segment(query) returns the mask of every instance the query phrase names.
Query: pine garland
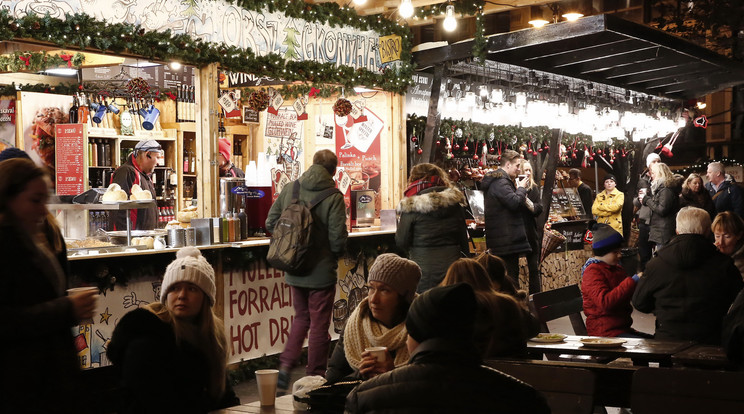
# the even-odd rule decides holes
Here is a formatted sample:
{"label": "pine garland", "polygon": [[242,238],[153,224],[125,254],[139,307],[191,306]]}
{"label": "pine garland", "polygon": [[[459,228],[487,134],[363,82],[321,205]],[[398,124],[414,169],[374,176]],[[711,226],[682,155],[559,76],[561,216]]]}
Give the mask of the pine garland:
{"label": "pine garland", "polygon": [[23,71],[34,72],[44,71],[50,68],[63,67],[77,68],[81,67],[85,59],[83,53],[67,54],[49,54],[45,52],[27,52],[17,51],[10,55],[4,55],[0,56],[0,72],[19,72]]}

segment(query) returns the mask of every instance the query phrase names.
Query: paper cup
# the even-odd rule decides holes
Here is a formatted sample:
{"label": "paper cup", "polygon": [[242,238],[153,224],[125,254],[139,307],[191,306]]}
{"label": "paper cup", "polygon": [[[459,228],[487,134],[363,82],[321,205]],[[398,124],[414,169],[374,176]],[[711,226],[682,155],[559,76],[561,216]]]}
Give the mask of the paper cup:
{"label": "paper cup", "polygon": [[261,406],[273,406],[275,402],[276,391],[279,371],[275,369],[263,369],[255,371],[256,380],[260,402]]}
{"label": "paper cup", "polygon": [[378,362],[383,362],[386,360],[387,356],[387,348],[383,346],[379,346],[381,347],[369,347],[364,350],[368,352],[374,357],[375,357]]}
{"label": "paper cup", "polygon": [[68,296],[71,296],[79,294],[86,292],[94,291],[97,294],[99,290],[98,287],[77,287],[75,288],[71,288],[66,290]]}

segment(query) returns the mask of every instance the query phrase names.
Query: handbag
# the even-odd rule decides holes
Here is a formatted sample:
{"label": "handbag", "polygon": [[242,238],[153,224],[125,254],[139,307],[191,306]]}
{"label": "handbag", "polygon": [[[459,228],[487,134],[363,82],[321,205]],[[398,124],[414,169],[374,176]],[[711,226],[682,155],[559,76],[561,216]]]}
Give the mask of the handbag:
{"label": "handbag", "polygon": [[358,385],[362,383],[362,380],[354,380],[352,381],[342,381],[330,384],[326,384],[312,390],[307,393],[307,398],[301,398],[295,395],[295,399],[299,402],[307,404],[309,411],[328,413],[343,413],[344,411],[346,398],[351,391]]}

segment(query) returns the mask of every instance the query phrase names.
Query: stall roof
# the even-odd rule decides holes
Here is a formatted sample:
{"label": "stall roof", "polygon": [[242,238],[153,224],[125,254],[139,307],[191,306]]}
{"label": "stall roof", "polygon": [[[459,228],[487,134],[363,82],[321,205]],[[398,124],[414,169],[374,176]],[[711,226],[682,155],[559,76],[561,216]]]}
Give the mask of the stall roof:
{"label": "stall roof", "polygon": [[[489,60],[624,88],[653,95],[676,99],[689,99],[699,97],[729,87],[744,83],[744,65],[727,58],[710,50],[659,30],[610,15],[596,15],[583,18],[575,22],[564,22],[548,25],[539,29],[527,29],[489,36],[487,40],[486,53]],[[420,68],[454,61],[472,59],[473,40],[413,53],[414,60]]]}

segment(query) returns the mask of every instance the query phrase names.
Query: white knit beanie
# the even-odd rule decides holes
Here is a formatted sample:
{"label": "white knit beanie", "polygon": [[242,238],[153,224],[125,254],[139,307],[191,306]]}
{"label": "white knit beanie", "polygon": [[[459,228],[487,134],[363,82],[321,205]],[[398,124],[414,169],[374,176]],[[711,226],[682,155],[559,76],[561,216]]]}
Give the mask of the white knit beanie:
{"label": "white knit beanie", "polygon": [[210,300],[210,305],[214,305],[216,292],[214,269],[202,255],[198,249],[192,246],[188,246],[180,249],[177,253],[176,259],[167,266],[161,287],[161,292],[160,301],[165,304],[169,287],[174,284],[180,282],[189,282],[199,287]]}

